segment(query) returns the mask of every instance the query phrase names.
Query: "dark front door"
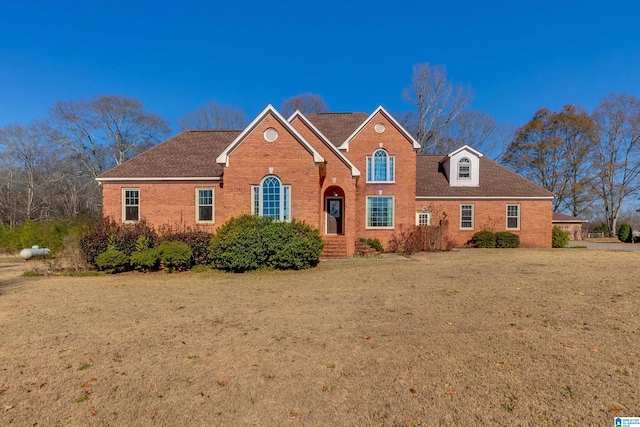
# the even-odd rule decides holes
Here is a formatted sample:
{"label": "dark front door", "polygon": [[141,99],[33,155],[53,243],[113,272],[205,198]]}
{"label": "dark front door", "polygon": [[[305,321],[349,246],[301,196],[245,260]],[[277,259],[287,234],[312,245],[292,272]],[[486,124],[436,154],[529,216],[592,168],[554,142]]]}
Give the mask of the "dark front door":
{"label": "dark front door", "polygon": [[343,234],[343,198],[326,198],[326,209],[327,221],[326,234]]}

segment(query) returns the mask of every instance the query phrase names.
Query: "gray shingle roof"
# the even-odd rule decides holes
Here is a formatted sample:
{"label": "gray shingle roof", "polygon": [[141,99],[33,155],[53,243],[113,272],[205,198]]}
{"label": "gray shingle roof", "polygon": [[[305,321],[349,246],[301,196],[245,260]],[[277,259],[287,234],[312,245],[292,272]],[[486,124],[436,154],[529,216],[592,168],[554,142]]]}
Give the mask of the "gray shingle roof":
{"label": "gray shingle roof", "polygon": [[485,157],[480,158],[479,187],[450,187],[445,175],[444,170],[440,162],[443,158],[442,155],[417,155],[416,188],[416,197],[477,197],[481,198],[492,197],[508,197],[519,198],[542,197],[554,197],[552,193],[501,165]]}
{"label": "gray shingle roof", "polygon": [[185,178],[189,177],[200,178],[220,177],[223,172],[223,167],[215,162],[216,158],[241,132],[236,130],[232,131],[226,130],[209,130],[205,131],[185,131],[171,138],[100,175],[97,179],[106,178]]}

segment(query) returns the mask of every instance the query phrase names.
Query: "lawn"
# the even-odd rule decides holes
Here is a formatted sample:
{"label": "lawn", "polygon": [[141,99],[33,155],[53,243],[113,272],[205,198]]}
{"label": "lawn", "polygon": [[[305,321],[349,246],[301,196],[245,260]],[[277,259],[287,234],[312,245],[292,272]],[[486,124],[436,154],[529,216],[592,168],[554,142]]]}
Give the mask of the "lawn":
{"label": "lawn", "polygon": [[19,277],[24,264],[0,263],[0,424],[24,426],[340,426],[463,426],[486,425],[560,426],[613,425],[614,416],[640,416],[640,281],[638,277],[640,253],[570,249],[561,250],[505,249],[418,254],[410,260],[378,258],[326,262],[311,270],[295,272],[268,271],[238,275],[215,272],[168,274],[136,274],[90,277]]}

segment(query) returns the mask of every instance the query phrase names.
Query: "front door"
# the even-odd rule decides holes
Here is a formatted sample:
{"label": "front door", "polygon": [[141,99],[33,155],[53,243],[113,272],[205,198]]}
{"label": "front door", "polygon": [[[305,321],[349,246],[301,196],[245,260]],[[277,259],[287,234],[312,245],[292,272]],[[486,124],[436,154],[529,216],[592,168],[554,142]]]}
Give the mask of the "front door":
{"label": "front door", "polygon": [[326,218],[327,216],[326,233],[329,234],[343,234],[343,198],[326,198]]}

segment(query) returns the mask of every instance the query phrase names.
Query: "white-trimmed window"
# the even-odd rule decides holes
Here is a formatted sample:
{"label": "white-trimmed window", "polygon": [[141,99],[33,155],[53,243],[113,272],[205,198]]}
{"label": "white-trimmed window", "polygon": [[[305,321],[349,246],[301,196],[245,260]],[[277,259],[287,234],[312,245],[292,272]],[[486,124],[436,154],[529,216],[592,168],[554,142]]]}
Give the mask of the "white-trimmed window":
{"label": "white-trimmed window", "polygon": [[259,185],[252,186],[252,211],[254,215],[268,217],[280,221],[291,221],[291,185],[282,185],[281,180],[275,176],[268,176],[263,179]]}
{"label": "white-trimmed window", "polygon": [[462,158],[458,160],[458,179],[461,180],[470,180],[471,178],[471,162],[469,158],[465,157]]}
{"label": "white-trimmed window", "polygon": [[516,204],[511,205],[506,205],[506,229],[512,229],[516,230],[520,229],[520,205]]}
{"label": "white-trimmed window", "polygon": [[430,226],[431,224],[431,212],[418,211],[417,213],[416,211],[416,225],[419,226]]}
{"label": "white-trimmed window", "polygon": [[367,228],[387,228],[389,229],[394,228],[394,196],[367,196],[366,202],[367,214]]}
{"label": "white-trimmed window", "polygon": [[140,197],[140,192],[138,188],[125,188],[122,190],[123,204],[123,210],[122,214],[123,222],[135,222],[139,221],[140,217],[140,202],[139,195]]}
{"label": "white-trimmed window", "polygon": [[470,229],[470,230],[474,229],[474,204],[461,204],[460,207],[460,229]]}
{"label": "white-trimmed window", "polygon": [[214,188],[196,188],[196,222],[214,222]]}
{"label": "white-trimmed window", "polygon": [[382,149],[379,149],[374,152],[372,156],[367,156],[367,182],[395,182],[395,157],[388,154],[386,150]]}

